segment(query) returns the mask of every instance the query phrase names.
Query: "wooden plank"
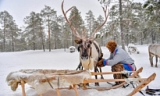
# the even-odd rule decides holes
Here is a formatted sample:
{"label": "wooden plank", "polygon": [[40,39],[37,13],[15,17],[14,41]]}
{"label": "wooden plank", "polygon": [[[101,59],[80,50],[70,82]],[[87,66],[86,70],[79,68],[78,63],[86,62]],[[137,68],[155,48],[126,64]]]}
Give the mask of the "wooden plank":
{"label": "wooden plank", "polygon": [[[52,74],[52,76],[47,76],[46,78],[42,79],[39,80],[40,83],[49,82],[47,81],[53,80],[57,80],[57,77],[54,75],[72,75],[77,74],[83,72],[85,72],[85,70],[81,70],[79,71],[73,72],[61,74]],[[45,75],[45,74],[44,73],[44,75]]]}
{"label": "wooden plank", "polygon": [[154,73],[150,76],[138,86],[129,94],[126,96],[132,96],[138,92],[144,87],[149,84],[149,83],[155,79],[156,75],[156,73]]}
{"label": "wooden plank", "polygon": [[[109,74],[122,74],[124,72],[98,72],[100,73],[95,72],[91,72],[92,75],[96,75]],[[132,71],[133,75],[135,72],[137,75],[137,72],[138,71],[138,73],[142,72],[143,68],[144,67],[139,68],[138,70],[136,71]]]}
{"label": "wooden plank", "polygon": [[59,88],[56,88],[57,96],[61,96],[59,90]]}
{"label": "wooden plank", "polygon": [[[98,91],[102,91],[106,90],[115,89],[121,87],[125,84],[127,83],[125,82],[122,83],[118,85],[107,88],[106,87],[100,88],[87,88],[90,89],[97,89]],[[129,77],[129,78],[133,78],[137,76],[141,71],[142,73],[143,67],[142,67],[140,68],[130,76]]]}
{"label": "wooden plank", "polygon": [[21,80],[22,93],[22,96],[26,96],[25,89],[25,85],[23,80]]}
{"label": "wooden plank", "polygon": [[73,85],[74,91],[75,89],[76,96],[79,96],[78,91],[76,85]]}
{"label": "wooden plank", "polygon": [[[110,82],[121,81],[125,81],[125,79],[86,79],[86,81],[85,79],[83,83],[88,83],[101,82]],[[142,73],[143,68],[142,67],[140,68],[136,71],[134,71],[134,73],[128,78],[133,78],[139,74],[141,71]],[[142,80],[143,80],[143,79],[142,78]]]}
{"label": "wooden plank", "polygon": [[[125,81],[125,79],[87,79],[83,81],[85,82],[83,83],[89,83],[102,82],[114,82],[121,81]],[[148,78],[137,78],[137,80],[142,81],[146,80]]]}
{"label": "wooden plank", "polygon": [[[122,74],[124,72],[98,72],[100,73],[95,72],[91,72],[91,75],[98,75],[111,74]],[[131,71],[133,73],[137,71]]]}
{"label": "wooden plank", "polygon": [[[84,80],[84,83],[88,83],[101,82],[110,82],[121,81],[125,81],[125,79],[96,79],[98,80],[92,79],[91,79]],[[133,78],[137,76],[141,71],[142,73],[143,68],[142,67],[138,69],[138,70],[133,72],[133,74],[128,78]],[[22,94],[22,96],[26,96],[25,90],[24,86],[25,87],[24,83],[25,84],[23,80],[21,80]],[[120,87],[124,85],[125,84],[127,83],[125,82],[117,86],[115,86],[111,88],[105,88],[103,89],[107,90]],[[120,74],[120,72],[101,72],[103,73],[99,73],[102,74]],[[76,96],[79,96],[76,86],[77,85],[74,85],[74,89],[76,93]],[[57,96],[61,96],[60,95],[59,89],[60,89],[62,88],[57,88],[56,90],[57,94]],[[145,78],[140,78],[140,80],[143,80],[147,78]],[[97,90],[102,91],[101,89],[97,89]],[[56,78],[52,78],[50,79],[54,79]],[[44,82],[43,79],[42,82]],[[42,94],[39,95],[42,96]],[[94,76],[94,73],[93,74]]]}

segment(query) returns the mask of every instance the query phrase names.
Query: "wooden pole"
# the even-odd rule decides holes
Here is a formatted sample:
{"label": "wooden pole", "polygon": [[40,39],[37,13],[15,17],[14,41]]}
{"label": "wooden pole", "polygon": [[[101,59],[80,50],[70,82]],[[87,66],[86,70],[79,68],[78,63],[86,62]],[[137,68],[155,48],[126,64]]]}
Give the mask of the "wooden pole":
{"label": "wooden pole", "polygon": [[[95,72],[91,72],[91,75],[96,75],[109,74],[122,74],[124,72],[101,72],[99,73]],[[133,73],[137,71],[131,71]]]}
{"label": "wooden pole", "polygon": [[[83,83],[89,83],[102,82],[110,82],[123,81],[127,81],[124,79],[87,79],[83,81],[85,82]],[[146,78],[137,78],[137,80],[142,81],[148,79]]]}
{"label": "wooden pole", "polygon": [[136,93],[140,91],[141,89],[147,85],[152,81],[155,79],[156,75],[154,72],[150,77],[149,77],[143,82],[138,86],[129,94],[126,96],[132,96]]}
{"label": "wooden pole", "polygon": [[74,89],[76,93],[76,96],[79,96],[78,91],[76,85],[73,85]]}
{"label": "wooden pole", "polygon": [[25,85],[23,80],[21,80],[22,93],[22,96],[26,96],[25,89]]}
{"label": "wooden pole", "polygon": [[[99,91],[101,91],[113,89],[121,87],[125,84],[127,83],[125,82],[122,83],[118,85],[114,86],[113,86],[109,88],[93,88],[96,89]],[[137,76],[141,71],[142,73],[143,67],[140,68],[130,76],[129,77],[129,78],[133,78],[137,77]],[[87,89],[89,89],[88,87]],[[91,89],[93,89],[92,87]]]}
{"label": "wooden pole", "polygon": [[57,96],[61,96],[58,88],[56,88]]}

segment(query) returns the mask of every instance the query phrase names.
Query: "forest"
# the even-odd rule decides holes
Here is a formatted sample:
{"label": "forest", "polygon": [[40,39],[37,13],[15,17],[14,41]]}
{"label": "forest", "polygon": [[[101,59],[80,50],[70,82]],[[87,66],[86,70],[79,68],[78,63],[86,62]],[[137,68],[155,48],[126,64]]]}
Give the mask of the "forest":
{"label": "forest", "polygon": [[[38,13],[32,11],[29,15],[24,18],[25,27],[21,27],[16,24],[14,19],[10,13],[6,11],[0,12],[0,52],[11,52],[29,50],[43,50],[44,52],[47,50],[51,51],[51,50],[64,48],[64,50],[70,46],[78,46],[74,42],[75,38],[72,34],[71,30],[69,26],[65,20],[63,15],[57,15],[57,11],[49,6],[45,5],[43,9]],[[101,28],[95,36],[96,41],[103,47],[107,41],[112,39],[116,41],[119,45],[126,46],[130,43],[142,45],[145,44],[155,44],[160,43],[160,0],[146,0],[143,4],[139,2],[134,2],[131,0],[98,0],[102,5],[106,6],[110,5],[109,10],[109,14],[107,23]],[[90,36],[97,26],[101,25],[104,21],[104,14],[98,16],[98,18],[95,18],[94,12],[90,10],[86,13],[85,19],[83,19],[81,15],[81,11],[75,7],[69,14],[68,18],[72,18],[71,23],[76,29],[79,34],[82,34],[83,30],[86,30],[86,37],[90,37]],[[74,14],[74,18],[71,17],[73,17]]]}

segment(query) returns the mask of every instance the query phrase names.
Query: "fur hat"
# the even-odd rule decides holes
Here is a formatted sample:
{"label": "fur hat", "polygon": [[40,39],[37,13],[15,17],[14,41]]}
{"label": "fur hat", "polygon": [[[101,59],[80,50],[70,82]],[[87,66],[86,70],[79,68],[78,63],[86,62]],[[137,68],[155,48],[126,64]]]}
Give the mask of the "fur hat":
{"label": "fur hat", "polygon": [[111,53],[113,53],[116,47],[117,47],[117,43],[113,40],[109,40],[111,41],[107,42],[106,47],[108,48]]}

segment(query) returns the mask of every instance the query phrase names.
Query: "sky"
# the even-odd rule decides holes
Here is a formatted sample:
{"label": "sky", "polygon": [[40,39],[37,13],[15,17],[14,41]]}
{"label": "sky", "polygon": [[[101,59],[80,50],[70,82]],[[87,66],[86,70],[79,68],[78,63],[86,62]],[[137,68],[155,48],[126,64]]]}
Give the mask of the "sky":
{"label": "sky", "polygon": [[[57,10],[57,16],[62,15],[61,6],[61,4],[62,0],[0,0],[0,12],[5,10],[9,12],[13,17],[13,18],[18,26],[20,26],[24,25],[23,19],[27,16],[33,11],[38,13],[43,9],[45,5],[49,6],[55,10],[56,12]],[[65,0],[64,5],[64,9],[66,10],[71,7],[74,6],[76,6],[81,13],[81,14],[84,19],[86,14],[90,9],[93,12],[96,18],[100,15],[104,16],[104,14],[101,5],[98,1],[99,0]],[[144,2],[144,0],[143,0],[135,0],[133,1]]]}
{"label": "sky", "polygon": [[[6,77],[8,76],[10,72],[14,72],[18,71],[22,69],[46,69],[67,70],[75,70],[77,67],[79,63],[79,54],[77,50],[75,52],[71,53],[70,53],[68,48],[65,52],[64,49],[55,49],[57,50],[52,50],[50,53],[47,49],[44,53],[43,50],[29,50],[18,52],[0,52],[0,87],[0,96],[22,96],[22,93],[20,85],[19,86],[16,91],[12,91],[10,87],[7,83],[6,81]],[[155,67],[155,58],[154,61],[154,67],[151,67],[149,60],[148,49],[148,45],[135,45],[135,46],[140,53],[140,54],[133,53],[129,55],[135,60],[135,64],[137,67],[137,69],[143,67],[143,71],[140,73],[140,77],[143,78],[148,78],[151,74],[156,73],[156,77],[155,80],[148,84],[149,88],[154,88],[152,89],[158,88],[159,90],[160,86],[159,82],[160,80],[160,62],[158,62],[158,68]],[[108,90],[102,91],[98,91],[94,89],[82,90],[84,89],[78,88],[78,90],[79,96],[127,96],[130,92],[134,90],[134,89],[131,85],[126,88],[122,88],[122,87],[115,89]],[[27,84],[25,84],[25,90],[27,95],[25,96],[39,96],[33,88]],[[63,89],[64,90],[60,90],[60,92],[61,96],[75,96],[75,92],[73,90]],[[103,46],[102,45],[103,58],[108,58],[109,56],[109,52],[107,48]],[[50,90],[43,94],[43,96],[57,96],[55,90]],[[111,72],[111,68],[110,66],[106,66],[102,68],[103,73],[104,72]],[[111,87],[111,85],[110,85],[105,82],[104,83],[100,82],[100,87]],[[105,75],[104,78],[107,79],[113,79],[113,75]],[[146,87],[141,90],[145,95],[145,96],[149,96],[151,95],[146,95],[145,92]],[[138,91],[134,96],[142,96]],[[90,82],[90,87],[95,88],[94,84]],[[36,81],[34,83],[38,84]],[[158,96],[160,95],[156,95],[154,96]],[[97,77],[100,78],[100,76]],[[126,49],[127,51],[127,46]]]}

